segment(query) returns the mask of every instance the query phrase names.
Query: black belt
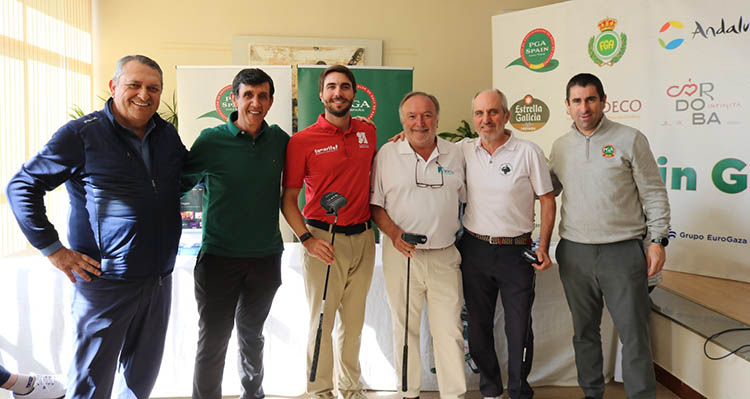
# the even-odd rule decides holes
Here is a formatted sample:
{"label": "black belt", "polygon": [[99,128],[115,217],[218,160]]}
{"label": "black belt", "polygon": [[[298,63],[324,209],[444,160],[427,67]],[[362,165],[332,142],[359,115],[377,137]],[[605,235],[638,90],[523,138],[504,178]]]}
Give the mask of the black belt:
{"label": "black belt", "polygon": [[359,234],[371,228],[371,222],[369,219],[367,222],[358,224],[342,226],[343,225],[332,225],[322,221],[313,219],[305,219],[306,224],[332,233],[332,227],[335,227],[335,233],[342,233],[346,235],[352,235]]}
{"label": "black belt", "polygon": [[527,233],[514,237],[494,237],[486,235],[482,235],[472,232],[467,229],[463,229],[466,233],[478,239],[489,243],[495,245],[530,245],[532,242],[531,237],[531,233]]}

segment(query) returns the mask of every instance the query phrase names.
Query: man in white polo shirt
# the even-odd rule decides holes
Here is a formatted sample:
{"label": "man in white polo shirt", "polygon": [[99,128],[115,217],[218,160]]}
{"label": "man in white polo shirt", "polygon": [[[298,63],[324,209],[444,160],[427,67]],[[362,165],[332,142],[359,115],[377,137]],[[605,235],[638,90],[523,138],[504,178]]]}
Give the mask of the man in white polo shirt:
{"label": "man in white polo shirt", "polygon": [[[411,258],[409,294],[408,357],[407,375],[408,389],[401,394],[408,398],[418,397],[420,393],[421,371],[419,330],[423,305],[427,300],[439,389],[441,398],[463,398],[466,390],[463,337],[460,316],[463,299],[460,268],[461,257],[455,246],[456,234],[460,228],[459,213],[460,202],[465,202],[464,163],[460,147],[436,137],[440,104],[434,96],[421,92],[411,92],[406,95],[399,106],[399,113],[406,139],[385,144],[378,152],[374,161],[370,204],[373,220],[383,233],[383,259],[386,288],[392,313],[397,375],[402,376],[401,352],[403,347],[406,300],[407,258]],[[415,246],[404,241],[400,236],[405,232],[427,235],[427,243]]]}
{"label": "man in white polo shirt", "polygon": [[[494,345],[494,315],[499,291],[503,303],[508,352],[508,390],[511,398],[533,398],[533,391],[527,381],[533,355],[533,335],[528,326],[534,294],[532,284],[534,271],[521,257],[523,250],[529,246],[534,225],[534,201],[537,196],[541,204],[541,223],[539,247],[536,253],[540,263],[532,266],[541,271],[551,266],[548,250],[555,214],[555,202],[551,180],[543,151],[536,144],[515,137],[505,126],[509,117],[506,97],[498,90],[484,90],[475,95],[472,105],[474,124],[480,137],[459,142],[466,164],[467,205],[464,217],[464,233],[458,244],[462,257],[463,286],[468,313],[469,347],[471,355],[480,370],[480,391],[484,397],[500,397],[504,390]],[[523,347],[527,347],[526,362],[522,362]]]}

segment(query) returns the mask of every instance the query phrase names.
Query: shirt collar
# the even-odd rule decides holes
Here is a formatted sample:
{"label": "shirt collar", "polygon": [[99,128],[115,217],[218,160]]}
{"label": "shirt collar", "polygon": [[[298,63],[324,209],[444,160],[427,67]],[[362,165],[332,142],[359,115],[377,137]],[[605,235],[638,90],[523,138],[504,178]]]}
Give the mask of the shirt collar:
{"label": "shirt collar", "polygon": [[337,132],[341,132],[345,134],[352,131],[354,128],[354,121],[356,120],[349,118],[351,119],[350,123],[350,127],[348,131],[344,132],[334,125],[327,120],[324,113],[321,113],[318,118],[317,122],[320,128],[326,132],[336,134]]}
{"label": "shirt collar", "polygon": [[572,130],[576,132],[580,135],[586,137],[590,137],[592,136],[601,130],[605,129],[609,122],[606,116],[602,114],[602,117],[599,123],[595,128],[590,135],[587,136],[581,132],[580,131],[575,124],[575,122],[572,123],[571,128]]}
{"label": "shirt collar", "polygon": [[[247,133],[249,137],[250,135],[249,133],[237,127],[234,122],[238,119],[238,111],[233,111],[230,115],[226,123],[229,133],[233,136],[237,137],[245,133]],[[256,139],[261,136],[268,126],[267,122],[264,120],[256,137]]]}
{"label": "shirt collar", "polygon": [[[510,136],[508,140],[502,145],[495,150],[495,154],[501,149],[509,151],[515,151],[518,145],[518,142],[511,130],[505,128],[505,133]],[[474,147],[475,151],[484,151],[486,154],[487,152],[482,146],[481,139],[479,136],[474,143]],[[488,155],[494,155],[493,153]]]}
{"label": "shirt collar", "polygon": [[[405,139],[397,141],[397,145],[398,153],[403,155],[410,154],[416,154],[416,153],[409,143],[407,138],[403,138]],[[446,145],[450,143],[443,143],[441,149],[441,138],[437,137],[436,148],[438,155],[447,153]],[[436,152],[434,148],[433,153]]]}
{"label": "shirt collar", "polygon": [[[112,123],[117,127],[128,133],[133,135],[140,140],[142,139],[134,132],[130,129],[124,126],[115,118],[114,113],[112,109],[113,103],[113,98],[110,97],[105,104],[105,113]],[[150,118],[147,124],[145,133],[143,137],[144,141],[154,129],[156,127],[155,118],[156,114]]]}

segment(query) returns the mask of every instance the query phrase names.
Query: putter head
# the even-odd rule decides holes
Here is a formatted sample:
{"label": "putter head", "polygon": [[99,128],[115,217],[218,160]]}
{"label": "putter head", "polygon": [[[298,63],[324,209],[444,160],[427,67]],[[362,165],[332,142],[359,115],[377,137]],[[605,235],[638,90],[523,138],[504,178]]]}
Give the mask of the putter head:
{"label": "putter head", "polygon": [[532,248],[526,248],[522,253],[522,257],[527,263],[532,264],[539,264],[541,263],[539,259],[537,258],[536,253]]}
{"label": "putter head", "polygon": [[328,192],[322,196],[320,203],[321,203],[321,207],[325,210],[327,215],[333,215],[337,214],[340,209],[344,207],[347,203],[346,198],[342,194],[335,192]]}
{"label": "putter head", "polygon": [[404,241],[410,244],[416,245],[421,244],[423,244],[427,242],[427,236],[421,234],[404,232],[401,237]]}

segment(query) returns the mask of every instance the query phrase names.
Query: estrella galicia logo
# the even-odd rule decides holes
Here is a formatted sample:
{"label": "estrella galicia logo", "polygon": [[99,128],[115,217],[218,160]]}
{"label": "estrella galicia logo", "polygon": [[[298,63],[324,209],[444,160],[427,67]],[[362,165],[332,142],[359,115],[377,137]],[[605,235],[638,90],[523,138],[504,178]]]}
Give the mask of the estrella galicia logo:
{"label": "estrella galicia logo", "polygon": [[215,118],[225,122],[227,121],[232,112],[237,110],[231,100],[232,85],[227,85],[218,91],[215,101],[215,109],[199,116],[195,119],[206,118]]}
{"label": "estrella galicia logo", "polygon": [[675,50],[683,44],[685,40],[684,38],[676,35],[679,35],[684,26],[682,22],[673,20],[667,22],[660,28],[658,41],[661,47],[667,50]]}
{"label": "estrella galicia logo", "polygon": [[361,84],[357,84],[357,91],[350,110],[353,116],[363,116],[371,120],[373,119],[377,109],[377,101],[374,94],[368,87]]}
{"label": "estrella galicia logo", "polygon": [[607,65],[612,66],[620,60],[626,51],[627,45],[627,36],[623,33],[619,33],[614,30],[617,24],[617,20],[613,18],[606,18],[597,23],[600,33],[589,40],[588,49],[590,58],[599,66]]}
{"label": "estrella galicia logo", "polygon": [[503,175],[507,176],[512,173],[512,168],[510,164],[508,163],[504,163],[500,165],[500,171]]}
{"label": "estrella galicia logo", "polygon": [[520,53],[521,57],[508,64],[506,68],[516,65],[523,66],[532,71],[537,72],[547,72],[555,69],[559,65],[559,61],[553,58],[555,47],[555,40],[551,33],[545,29],[541,28],[536,28],[531,31],[523,38],[520,49]]}
{"label": "estrella galicia logo", "polygon": [[604,145],[601,150],[602,152],[602,156],[605,158],[611,158],[615,156],[616,151],[614,146],[610,144],[606,145]]}
{"label": "estrella galicia logo", "polygon": [[550,115],[550,111],[548,107],[542,100],[533,97],[529,93],[510,107],[510,122],[512,126],[522,132],[533,132],[538,130],[545,126],[549,119]]}

